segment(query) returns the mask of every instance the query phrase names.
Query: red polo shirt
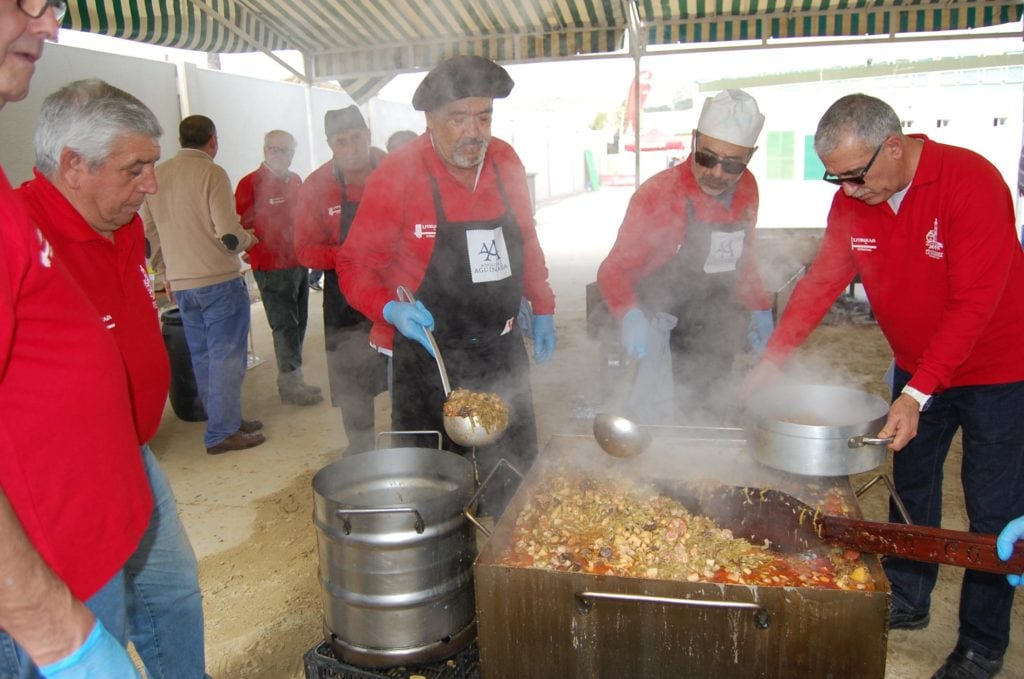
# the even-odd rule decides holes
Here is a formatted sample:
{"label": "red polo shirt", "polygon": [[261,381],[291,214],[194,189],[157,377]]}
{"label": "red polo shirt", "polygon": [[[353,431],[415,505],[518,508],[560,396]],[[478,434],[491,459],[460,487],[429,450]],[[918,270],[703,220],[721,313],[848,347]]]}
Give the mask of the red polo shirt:
{"label": "red polo shirt", "polygon": [[118,346],[95,309],[39,231],[31,226],[17,203],[6,178],[0,170],[0,373],[0,484],[32,545],[78,599],[86,600],[121,569],[138,544],[151,516],[152,499],[132,420],[128,386]]}
{"label": "red polo shirt", "polygon": [[96,232],[58,190],[37,171],[35,179],[22,185],[16,192],[23,202],[31,220],[39,227],[75,280],[89,298],[112,333],[123,358],[131,392],[134,419],[139,443],[145,443],[155,435],[162,417],[170,382],[169,363],[159,324],[156,303],[145,264],[145,239],[141,219],[137,216],[129,223],[114,232],[114,240],[110,241]]}
{"label": "red polo shirt", "polygon": [[248,251],[250,263],[254,270],[267,271],[293,268],[301,265],[295,255],[293,217],[296,196],[302,183],[298,175],[288,171],[284,177],[275,173],[264,163],[255,171],[242,178],[235,191],[236,209],[243,227],[254,231],[260,242]]}

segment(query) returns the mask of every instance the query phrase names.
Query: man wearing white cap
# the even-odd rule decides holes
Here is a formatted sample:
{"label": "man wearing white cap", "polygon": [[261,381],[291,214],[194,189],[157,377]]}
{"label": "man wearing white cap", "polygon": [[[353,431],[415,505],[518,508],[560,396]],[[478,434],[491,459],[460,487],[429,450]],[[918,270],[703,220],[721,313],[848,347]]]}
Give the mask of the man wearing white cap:
{"label": "man wearing white cap", "polygon": [[632,198],[613,247],[599,268],[597,282],[612,315],[621,320],[621,342],[626,355],[641,360],[647,356],[656,313],[669,314],[678,320],[669,339],[677,405],[684,407],[695,398],[708,405],[708,397],[725,393],[716,382],[729,373],[736,354],[742,350],[748,327],[756,348],[769,336],[772,322],[769,299],[758,273],[753,246],[759,194],[755,178],[747,169],[764,121],[754,98],[740,90],[725,90],[705,101],[692,142],[693,152],[683,163],[663,171],[643,183]]}

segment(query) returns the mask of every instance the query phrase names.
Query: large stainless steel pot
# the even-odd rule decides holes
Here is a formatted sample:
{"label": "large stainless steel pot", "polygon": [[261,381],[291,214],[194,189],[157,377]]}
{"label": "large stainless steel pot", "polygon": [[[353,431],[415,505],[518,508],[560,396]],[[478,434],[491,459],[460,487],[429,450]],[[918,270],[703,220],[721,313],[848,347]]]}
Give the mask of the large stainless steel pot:
{"label": "large stainless steel pot", "polygon": [[370,451],[338,460],[320,470],[313,479],[314,509],[325,624],[332,646],[346,661],[368,667],[384,667],[432,660],[453,655],[474,638],[474,607],[472,564],[476,555],[475,534],[463,512],[473,493],[472,463],[455,453],[429,448],[395,448]]}
{"label": "large stainless steel pot", "polygon": [[874,438],[884,425],[889,407],[883,399],[851,388],[831,385],[783,385],[769,388],[756,393],[747,404],[750,417],[747,434],[752,446],[755,458],[764,464],[783,471],[812,476],[839,476],[860,473],[876,468],[885,463],[888,440]]}

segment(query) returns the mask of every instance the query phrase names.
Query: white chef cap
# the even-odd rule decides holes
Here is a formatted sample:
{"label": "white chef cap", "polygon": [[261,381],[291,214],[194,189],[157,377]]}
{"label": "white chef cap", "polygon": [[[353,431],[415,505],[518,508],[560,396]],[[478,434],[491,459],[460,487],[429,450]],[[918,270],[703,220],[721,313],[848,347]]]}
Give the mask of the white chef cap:
{"label": "white chef cap", "polygon": [[697,127],[699,133],[730,143],[749,148],[754,148],[765,119],[754,98],[742,90],[728,88],[705,100]]}

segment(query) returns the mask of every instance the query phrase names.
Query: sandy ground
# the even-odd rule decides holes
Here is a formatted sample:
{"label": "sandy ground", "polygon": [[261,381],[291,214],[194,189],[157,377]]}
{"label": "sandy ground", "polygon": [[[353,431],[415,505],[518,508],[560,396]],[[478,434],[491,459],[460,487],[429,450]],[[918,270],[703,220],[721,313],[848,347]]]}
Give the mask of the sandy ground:
{"label": "sandy ground", "polygon": [[[325,404],[306,408],[281,405],[276,394],[272,346],[262,307],[253,306],[253,350],[264,362],[251,369],[244,385],[245,416],[262,418],[269,442],[253,450],[212,457],[204,454],[201,424],[178,421],[168,405],[161,428],[152,445],[174,486],[182,515],[199,558],[206,619],[208,670],[217,679],[286,679],[303,676],[302,655],[323,638],[322,619],[310,480],[315,472],[338,457],[345,444],[338,411]],[[630,191],[612,188],[539,206],[537,219],[558,300],[559,345],[553,362],[532,372],[541,442],[556,433],[584,433],[590,423],[573,417],[593,394],[600,365],[596,343],[586,337],[584,285],[593,280],[598,263],[610,247]],[[883,395],[882,375],[891,359],[886,344],[874,324],[821,327],[801,351],[801,361],[811,371],[848,385]],[[893,631],[888,638],[887,679],[929,678],[955,644],[960,570],[943,566],[934,598],[931,626],[920,632]],[[312,293],[305,355],[307,380],[326,388],[319,293]],[[960,446],[958,437],[946,468],[944,526],[958,530],[966,527],[959,484]],[[772,276],[781,277],[814,250],[801,240],[765,255],[767,261],[784,265]],[[878,486],[861,498],[866,518],[885,520],[886,493]],[[1024,644],[1012,643],[1001,677],[1024,678]],[[378,397],[378,431],[387,430],[389,418],[387,398]],[[1014,637],[1024,628],[1024,606],[1018,602],[1014,610]]]}

